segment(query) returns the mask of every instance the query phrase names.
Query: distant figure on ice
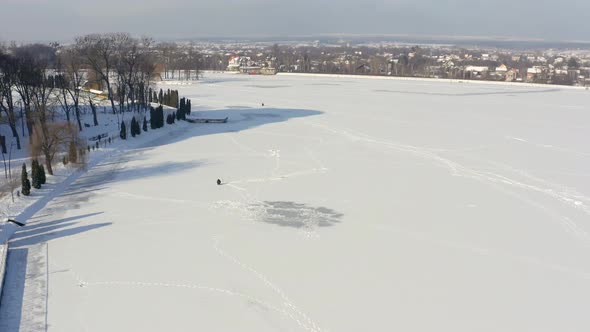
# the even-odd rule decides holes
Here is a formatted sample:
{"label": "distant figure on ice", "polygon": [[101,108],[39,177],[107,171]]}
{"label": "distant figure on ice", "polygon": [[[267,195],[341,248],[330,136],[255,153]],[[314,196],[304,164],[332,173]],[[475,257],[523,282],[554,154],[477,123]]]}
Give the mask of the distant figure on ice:
{"label": "distant figure on ice", "polygon": [[264,107],[264,103],[262,101],[261,106]]}
{"label": "distant figure on ice", "polygon": [[217,185],[221,185],[222,183],[223,182],[219,179],[217,179]]}

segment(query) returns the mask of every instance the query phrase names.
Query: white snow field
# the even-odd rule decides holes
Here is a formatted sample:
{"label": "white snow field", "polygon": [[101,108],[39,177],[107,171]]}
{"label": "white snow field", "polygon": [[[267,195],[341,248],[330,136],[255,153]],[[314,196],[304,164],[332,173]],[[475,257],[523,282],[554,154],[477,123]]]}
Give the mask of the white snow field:
{"label": "white snow field", "polygon": [[[7,278],[18,310],[12,330],[69,332],[88,331],[567,331],[590,331],[590,118],[590,91],[542,86],[537,87],[440,82],[297,76],[246,76],[210,73],[199,83],[188,85],[163,84],[193,99],[193,117],[230,118],[227,124],[180,124],[162,138],[99,163],[38,212],[12,239]],[[10,264],[10,256],[22,256],[19,265]]]}

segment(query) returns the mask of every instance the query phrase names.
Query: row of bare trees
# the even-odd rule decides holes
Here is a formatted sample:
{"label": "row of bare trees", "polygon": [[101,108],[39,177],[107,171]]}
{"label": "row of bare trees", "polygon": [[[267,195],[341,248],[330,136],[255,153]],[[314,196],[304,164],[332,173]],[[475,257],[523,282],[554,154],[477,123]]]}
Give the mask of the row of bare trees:
{"label": "row of bare trees", "polygon": [[83,131],[84,113],[91,110],[93,125],[98,126],[97,105],[100,99],[108,100],[112,113],[117,115],[117,123],[120,124],[125,112],[144,112],[149,109],[152,89],[155,80],[177,75],[187,79],[199,79],[202,58],[193,44],[159,43],[148,37],[135,38],[126,33],[88,34],[77,38],[72,43],[67,45],[52,44],[46,45],[41,44],[0,46],[0,119],[7,122],[18,150],[22,149],[22,138],[29,135],[30,152],[44,155],[48,173],[53,174],[51,164],[56,153],[63,147],[78,139],[72,131]]}
{"label": "row of bare trees", "polygon": [[153,39],[147,37],[141,38],[134,38],[125,33],[111,33],[109,34],[94,34],[76,38],[74,45],[66,48],[70,56],[79,59],[81,66],[87,73],[86,81],[88,85],[107,92],[113,113],[116,114],[131,110],[138,111],[147,109],[148,97],[148,91],[154,80],[156,73],[156,66],[158,53],[155,47]]}
{"label": "row of bare trees", "polygon": [[163,42],[156,45],[155,48],[158,54],[159,62],[162,66],[162,79],[173,79],[198,80],[201,74],[201,68],[205,60],[199,52],[197,46],[192,43],[185,44],[169,42]]}
{"label": "row of bare trees", "polygon": [[[39,45],[31,45],[14,49],[9,53],[0,51],[0,110],[10,128],[18,149],[22,149],[21,140],[17,126],[17,110],[25,113],[20,117],[23,128],[22,135],[25,135],[24,126],[29,137],[30,151],[34,156],[43,155],[48,173],[53,175],[52,162],[54,157],[61,148],[71,142],[78,142],[77,130],[72,131],[69,123],[61,123],[55,122],[55,107],[57,92],[61,86],[63,80],[60,73],[55,70],[56,57],[47,55],[53,52],[47,52],[47,46]],[[18,100],[19,107],[16,106]]]}
{"label": "row of bare trees", "polygon": [[[4,118],[10,128],[18,150],[22,148],[21,137],[29,136],[30,150],[35,156],[43,155],[48,173],[53,174],[51,165],[54,157],[60,149],[78,140],[77,131],[83,131],[81,115],[82,105],[87,104],[92,108],[94,125],[99,125],[93,98],[98,92],[90,89],[105,90],[111,105],[112,112],[118,116],[125,111],[135,111],[146,110],[148,105],[148,91],[154,80],[158,52],[154,48],[153,40],[149,38],[134,38],[124,33],[112,33],[110,34],[93,34],[77,38],[73,44],[64,46],[38,44],[0,48],[0,118]],[[60,115],[65,115],[65,121],[61,120]],[[19,135],[19,119],[22,129]]]}

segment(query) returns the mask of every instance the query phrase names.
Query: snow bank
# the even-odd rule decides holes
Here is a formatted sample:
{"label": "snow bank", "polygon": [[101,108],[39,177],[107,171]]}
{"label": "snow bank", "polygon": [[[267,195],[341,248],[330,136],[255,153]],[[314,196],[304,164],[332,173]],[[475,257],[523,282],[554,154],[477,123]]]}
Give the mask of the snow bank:
{"label": "snow bank", "polygon": [[8,249],[8,244],[7,240],[4,240],[2,244],[0,244],[0,294],[2,294],[2,289],[4,281],[4,277],[6,268],[6,261]]}

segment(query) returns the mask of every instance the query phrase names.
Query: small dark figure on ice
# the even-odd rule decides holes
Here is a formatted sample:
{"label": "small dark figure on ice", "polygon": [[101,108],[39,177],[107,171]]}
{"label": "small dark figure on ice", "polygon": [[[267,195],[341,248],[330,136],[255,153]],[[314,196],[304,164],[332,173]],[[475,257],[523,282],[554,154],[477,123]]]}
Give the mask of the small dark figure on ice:
{"label": "small dark figure on ice", "polygon": [[217,185],[221,185],[222,183],[223,182],[219,179],[217,179]]}
{"label": "small dark figure on ice", "polygon": [[262,101],[261,106],[264,107],[264,103]]}

